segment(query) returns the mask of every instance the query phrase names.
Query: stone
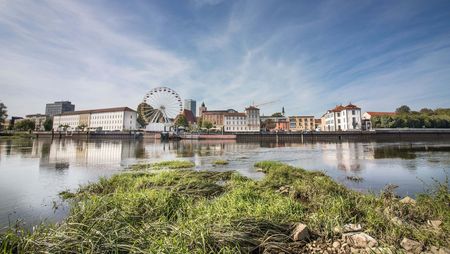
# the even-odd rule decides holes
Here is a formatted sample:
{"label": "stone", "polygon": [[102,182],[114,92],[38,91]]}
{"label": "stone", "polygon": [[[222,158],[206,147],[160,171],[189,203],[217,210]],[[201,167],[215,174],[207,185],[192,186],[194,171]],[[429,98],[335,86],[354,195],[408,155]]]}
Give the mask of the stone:
{"label": "stone", "polygon": [[334,247],[332,248],[339,249],[341,247],[341,243],[337,241],[335,241],[336,242],[333,242],[332,246]]}
{"label": "stone", "polygon": [[378,244],[377,240],[372,237],[369,235],[363,232],[353,232],[351,233],[347,233],[343,235],[343,239],[351,246],[359,248],[374,247],[376,247]]}
{"label": "stone", "polygon": [[400,203],[405,204],[414,205],[416,204],[416,200],[415,200],[408,196],[405,197],[399,201]]}
{"label": "stone", "polygon": [[439,229],[441,224],[442,224],[442,221],[440,220],[429,220],[427,221],[428,225],[429,225],[434,228],[437,229]]}
{"label": "stone", "polygon": [[423,246],[421,243],[407,238],[403,238],[403,239],[400,244],[406,251],[414,253],[419,253],[422,251],[423,247]]}
{"label": "stone", "polygon": [[293,240],[296,241],[303,241],[309,238],[309,231],[306,225],[301,223],[299,223],[295,228],[293,232]]}
{"label": "stone", "polygon": [[361,224],[345,224],[344,226],[340,227],[335,227],[334,230],[336,232],[341,233],[358,232],[363,230],[363,226],[362,228]]}
{"label": "stone", "polygon": [[391,219],[391,223],[392,221],[395,225],[399,225],[398,226],[403,224],[402,220],[398,217],[394,216],[396,217],[392,217]]}

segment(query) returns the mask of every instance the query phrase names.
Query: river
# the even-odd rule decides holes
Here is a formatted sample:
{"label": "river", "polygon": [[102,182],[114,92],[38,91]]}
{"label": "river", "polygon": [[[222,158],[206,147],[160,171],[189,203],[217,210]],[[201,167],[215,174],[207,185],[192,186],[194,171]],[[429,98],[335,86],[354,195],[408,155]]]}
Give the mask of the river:
{"label": "river", "polygon": [[[278,160],[310,170],[321,170],[343,184],[358,191],[379,193],[388,184],[398,185],[397,194],[413,196],[430,188],[435,181],[444,182],[450,171],[450,144],[446,142],[424,142],[368,143],[346,142],[284,143],[241,143],[234,141],[186,141],[163,143],[156,141],[116,140],[60,140],[38,139],[36,140],[0,140],[0,231],[19,221],[28,228],[42,222],[55,222],[61,220],[68,212],[67,204],[58,197],[58,193],[65,190],[74,190],[83,184],[96,181],[100,177],[106,177],[126,169],[128,165],[138,162],[151,162],[178,159],[193,160],[198,170],[235,170],[246,176],[257,179],[263,176],[258,172],[252,167],[255,162],[263,160]],[[212,166],[212,162],[218,158],[228,160],[230,164],[222,166]],[[357,176],[363,179],[358,182],[348,180],[346,176]]]}

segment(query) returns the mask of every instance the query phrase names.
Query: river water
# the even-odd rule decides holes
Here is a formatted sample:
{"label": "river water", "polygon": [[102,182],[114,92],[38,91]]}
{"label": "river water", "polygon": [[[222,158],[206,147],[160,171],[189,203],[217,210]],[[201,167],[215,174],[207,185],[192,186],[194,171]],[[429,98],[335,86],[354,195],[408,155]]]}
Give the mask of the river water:
{"label": "river water", "polygon": [[[28,228],[41,222],[53,222],[61,220],[68,212],[67,204],[58,197],[58,193],[65,190],[74,190],[83,184],[96,181],[100,177],[106,177],[123,170],[129,165],[138,162],[152,162],[165,160],[184,159],[194,161],[198,170],[237,170],[243,175],[257,179],[263,176],[258,172],[252,167],[255,162],[263,160],[278,160],[310,170],[321,170],[343,184],[358,191],[379,193],[386,184],[398,185],[397,194],[413,196],[428,189],[436,181],[444,182],[450,171],[450,144],[446,142],[408,142],[386,143],[323,142],[307,143],[241,143],[234,141],[186,141],[163,143],[156,141],[116,140],[57,140],[39,139],[23,141],[18,140],[0,141],[0,231],[19,221]],[[213,167],[212,162],[218,158],[229,160],[229,165]],[[361,176],[363,181],[357,182],[348,180],[347,176]]]}

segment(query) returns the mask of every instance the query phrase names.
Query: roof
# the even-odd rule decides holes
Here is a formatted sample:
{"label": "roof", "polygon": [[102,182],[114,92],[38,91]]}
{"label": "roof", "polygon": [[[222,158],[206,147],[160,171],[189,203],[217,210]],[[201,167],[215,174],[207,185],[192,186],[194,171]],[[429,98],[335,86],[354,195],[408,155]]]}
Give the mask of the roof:
{"label": "roof", "polygon": [[190,123],[194,123],[196,122],[196,118],[191,110],[184,109],[182,113],[186,118],[186,120]]}
{"label": "roof", "polygon": [[96,109],[90,110],[84,110],[68,112],[65,112],[61,114],[56,115],[56,116],[67,115],[73,115],[86,114],[101,113],[116,112],[120,112],[127,111],[136,112],[136,111],[128,107],[115,107],[113,108]]}
{"label": "roof", "polygon": [[225,116],[241,116],[245,117],[247,115],[244,113],[226,113]]}
{"label": "roof", "polygon": [[39,114],[32,114],[26,115],[26,118],[42,117],[47,117],[47,115],[38,113]]}
{"label": "roof", "polygon": [[302,116],[289,116],[289,118],[314,118],[314,116],[304,115]]}
{"label": "roof", "polygon": [[376,116],[391,115],[396,115],[396,113],[394,112],[365,112],[371,116]]}
{"label": "roof", "polygon": [[210,115],[219,114],[223,115],[229,113],[237,113],[237,111],[233,109],[228,109],[226,110],[210,110],[202,112],[202,115]]}
{"label": "roof", "polygon": [[359,107],[350,103],[351,104],[345,105],[347,106],[339,105],[338,105],[334,108],[329,110],[329,111],[334,112],[340,112],[344,110],[347,110],[360,109]]}

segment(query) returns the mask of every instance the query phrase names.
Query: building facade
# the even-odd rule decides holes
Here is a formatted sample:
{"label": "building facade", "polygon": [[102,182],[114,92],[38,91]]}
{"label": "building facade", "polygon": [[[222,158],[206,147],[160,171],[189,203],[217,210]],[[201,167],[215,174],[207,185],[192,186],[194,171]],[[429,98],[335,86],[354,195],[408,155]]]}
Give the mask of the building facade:
{"label": "building facade", "polygon": [[137,130],[137,112],[127,107],[119,107],[117,108],[111,108],[79,111],[67,112],[53,116],[53,130],[68,130],[72,131],[77,130],[89,130],[112,131],[118,131]]}
{"label": "building facade", "polygon": [[289,116],[289,127],[290,131],[314,131],[315,129],[315,121],[314,116]]}
{"label": "building facade", "polygon": [[75,109],[75,105],[74,105],[69,101],[57,101],[57,102],[46,104],[46,108],[45,113],[47,116],[53,117],[54,115],[61,114],[67,112],[73,112]]}
{"label": "building facade", "polygon": [[333,109],[328,110],[323,116],[325,121],[324,127],[323,131],[344,131],[361,130],[362,126],[361,109],[355,105],[350,103],[346,106],[341,105],[337,106]]}
{"label": "building facade", "polygon": [[192,99],[186,99],[184,102],[184,109],[187,110],[191,111],[195,117],[197,115],[196,112],[196,101]]}
{"label": "building facade", "polygon": [[248,130],[248,131],[255,132],[259,132],[261,129],[260,110],[260,109],[254,106],[250,106],[245,109],[246,119]]}
{"label": "building facade", "polygon": [[[45,122],[48,116],[41,114],[33,114],[29,115],[26,115],[25,118],[26,119],[33,121],[35,124],[35,131],[43,131],[45,130],[44,126],[44,122]],[[17,121],[18,122],[21,120]]]}
{"label": "building facade", "polygon": [[245,113],[241,113],[235,112],[237,113],[228,113],[224,115],[224,132],[245,132],[249,131],[249,129],[247,123],[247,117]]}

